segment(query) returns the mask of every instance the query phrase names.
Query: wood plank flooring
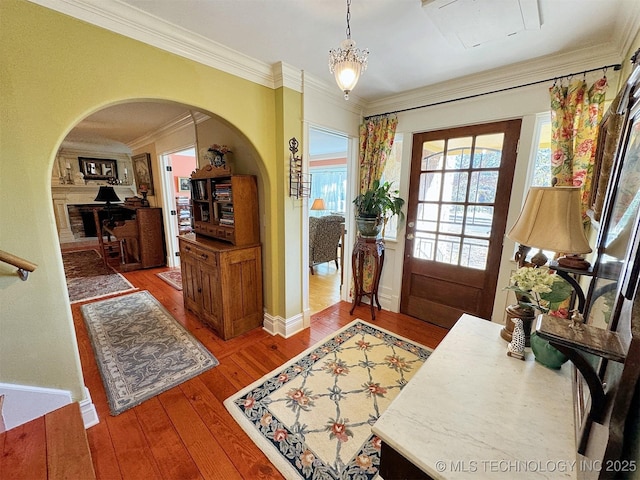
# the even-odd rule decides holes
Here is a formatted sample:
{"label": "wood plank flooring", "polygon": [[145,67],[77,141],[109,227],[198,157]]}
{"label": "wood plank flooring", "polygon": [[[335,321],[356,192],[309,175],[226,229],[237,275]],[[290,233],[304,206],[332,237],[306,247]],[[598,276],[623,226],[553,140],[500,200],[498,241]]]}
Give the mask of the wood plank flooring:
{"label": "wood plank flooring", "polygon": [[327,262],[315,266],[313,275],[309,274],[309,306],[312,315],[319,312],[332,305],[340,301],[340,282],[341,272],[336,267],[334,262]]}
{"label": "wood plank flooring", "polygon": [[[182,292],[174,289],[154,274],[168,268],[160,268],[124,273],[125,277],[136,287],[147,290],[164,305],[166,309],[218,358],[220,365],[115,417],[110,415],[104,389],[80,310],[81,303],[72,306],[84,377],[99,415],[100,423],[86,431],[97,479],[279,479],[283,477],[229,415],[222,402],[229,396],[277,367],[356,318],[369,319],[369,306],[357,307],[353,316],[349,314],[350,303],[340,302],[314,315],[310,327],[288,339],[271,335],[259,328],[225,342],[219,338],[183,307]],[[375,323],[381,327],[433,348],[443,339],[446,330],[407,316],[384,311],[377,313]]]}

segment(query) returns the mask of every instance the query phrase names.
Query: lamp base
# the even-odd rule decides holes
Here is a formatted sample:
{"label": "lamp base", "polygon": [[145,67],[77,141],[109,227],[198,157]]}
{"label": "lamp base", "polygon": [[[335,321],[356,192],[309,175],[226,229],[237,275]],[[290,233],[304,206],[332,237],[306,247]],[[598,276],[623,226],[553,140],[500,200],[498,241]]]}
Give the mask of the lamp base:
{"label": "lamp base", "polygon": [[583,258],[577,255],[570,255],[561,257],[557,260],[557,264],[563,267],[572,269],[581,270],[586,270],[590,268],[590,263]]}
{"label": "lamp base", "polygon": [[537,266],[535,267],[540,267],[544,266],[547,262],[548,261],[548,257],[542,252],[542,249],[538,249],[540,250],[531,258],[531,263],[532,263]]}

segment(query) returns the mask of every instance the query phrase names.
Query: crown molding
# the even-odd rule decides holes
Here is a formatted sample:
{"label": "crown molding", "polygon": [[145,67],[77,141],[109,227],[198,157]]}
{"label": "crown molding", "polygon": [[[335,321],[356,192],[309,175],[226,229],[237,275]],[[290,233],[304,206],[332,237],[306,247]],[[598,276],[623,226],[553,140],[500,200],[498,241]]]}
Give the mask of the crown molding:
{"label": "crown molding", "polygon": [[270,88],[274,88],[274,80],[271,66],[190,31],[174,25],[131,6],[115,0],[28,0],[31,2],[73,17],[94,25],[203,64]]}
{"label": "crown molding", "polygon": [[[640,2],[632,2],[632,8],[631,12],[627,11],[620,11],[618,15],[624,18],[619,18],[615,25],[622,25],[613,36],[613,42],[619,52],[620,51],[624,56],[633,46],[634,39],[640,34]],[[628,61],[629,59],[625,57],[624,61]]]}
{"label": "crown molding", "polygon": [[[430,105],[435,103],[449,101],[509,88],[513,88],[548,79],[565,76],[571,73],[580,72],[607,65],[621,63],[622,53],[610,43],[606,47],[586,48],[574,52],[542,57],[537,59],[507,66],[416,89],[370,102],[366,105],[365,116],[369,116],[406,109],[417,108],[422,105]],[[611,69],[606,74],[611,76]]]}
{"label": "crown molding", "polygon": [[278,62],[273,65],[274,88],[286,87],[294,90],[297,92],[302,93],[303,87],[302,71],[299,69],[283,62]]}
{"label": "crown molding", "polygon": [[[167,136],[183,128],[193,127],[194,123],[194,119],[190,113],[186,113],[178,116],[163,125],[157,129],[142,136],[128,143],[127,146],[133,151],[151,143],[164,136]],[[194,114],[196,117],[195,121],[199,123],[209,118],[209,117],[203,114],[198,115]]]}

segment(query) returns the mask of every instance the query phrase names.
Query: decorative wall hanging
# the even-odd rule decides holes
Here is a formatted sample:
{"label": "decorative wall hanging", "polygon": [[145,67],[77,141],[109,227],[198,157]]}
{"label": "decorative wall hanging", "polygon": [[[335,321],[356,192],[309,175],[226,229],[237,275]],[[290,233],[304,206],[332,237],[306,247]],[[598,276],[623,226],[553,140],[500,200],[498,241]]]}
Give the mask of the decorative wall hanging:
{"label": "decorative wall hanging", "polygon": [[301,198],[309,197],[311,189],[311,174],[306,174],[302,172],[302,158],[297,155],[299,143],[295,137],[294,137],[289,140],[290,160],[290,197]]}

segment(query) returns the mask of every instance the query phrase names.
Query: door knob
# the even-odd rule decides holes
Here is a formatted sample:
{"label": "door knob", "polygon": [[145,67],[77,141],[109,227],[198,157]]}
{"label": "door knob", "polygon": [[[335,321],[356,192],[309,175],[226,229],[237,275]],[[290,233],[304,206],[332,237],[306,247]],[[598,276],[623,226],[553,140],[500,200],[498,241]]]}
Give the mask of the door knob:
{"label": "door knob", "polygon": [[415,225],[415,223],[413,222],[409,222],[408,225],[409,228],[413,228]]}
{"label": "door knob", "polygon": [[411,240],[415,239],[414,238],[414,234],[407,234],[406,237],[406,239]]}

